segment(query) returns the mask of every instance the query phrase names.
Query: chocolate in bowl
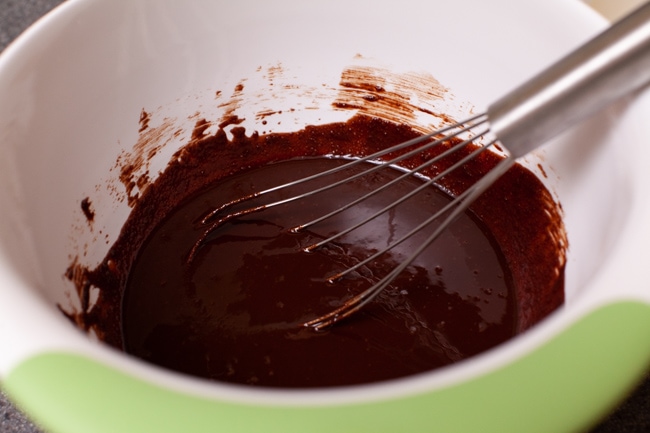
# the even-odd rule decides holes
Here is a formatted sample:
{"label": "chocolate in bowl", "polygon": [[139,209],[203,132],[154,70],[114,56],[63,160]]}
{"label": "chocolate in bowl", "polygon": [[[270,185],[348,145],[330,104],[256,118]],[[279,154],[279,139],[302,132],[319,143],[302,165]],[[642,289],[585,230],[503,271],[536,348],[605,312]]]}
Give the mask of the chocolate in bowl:
{"label": "chocolate in bowl", "polygon": [[[411,201],[407,201],[384,220],[375,220],[363,230],[309,254],[301,250],[308,241],[324,238],[347,225],[365,211],[379,208],[416,187],[422,180],[414,177],[377,196],[379,202],[353,208],[338,219],[299,235],[286,231],[397,176],[398,170],[389,167],[370,179],[310,200],[238,218],[213,230],[204,217],[221,204],[258,190],[331,167],[343,159],[367,155],[421,134],[407,125],[359,114],[344,122],[313,126],[291,133],[247,134],[243,127],[232,128],[232,139],[225,131],[226,121],[213,134],[204,134],[208,122],[198,121],[192,140],[175,154],[163,172],[139,197],[119,237],[100,266],[92,270],[71,267],[68,276],[83,276],[85,286],[101,288],[97,303],[74,319],[110,344],[154,364],[196,376],[221,381],[273,387],[324,387],[376,382],[419,373],[454,363],[493,348],[540,321],[563,302],[564,260],[563,228],[560,210],[540,180],[532,173],[517,164],[472,206],[453,226],[377,299],[352,318],[320,333],[301,324],[318,316],[377,281],[423,239],[417,237],[369,265],[356,276],[330,285],[324,279],[377,250],[390,238],[407,231],[465,189],[499,161],[500,156],[486,152]],[[462,150],[455,158],[436,165],[422,175],[433,176],[466,154]],[[405,160],[404,167],[417,166],[432,153]]]}

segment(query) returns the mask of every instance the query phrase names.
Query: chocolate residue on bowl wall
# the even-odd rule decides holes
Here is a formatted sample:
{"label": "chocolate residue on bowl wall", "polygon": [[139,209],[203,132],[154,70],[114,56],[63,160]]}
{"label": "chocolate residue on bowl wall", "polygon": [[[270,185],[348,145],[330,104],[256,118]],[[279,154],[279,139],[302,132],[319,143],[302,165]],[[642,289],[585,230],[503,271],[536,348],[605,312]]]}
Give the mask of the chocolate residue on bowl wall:
{"label": "chocolate residue on bowl wall", "polygon": [[81,200],[81,207],[82,211],[86,218],[89,224],[92,224],[93,221],[95,216],[94,210],[92,209],[92,205],[89,197],[87,197]]}
{"label": "chocolate residue on bowl wall", "polygon": [[[427,106],[426,101],[444,100],[448,93],[448,89],[444,88],[437,80],[429,75],[412,73],[396,74],[388,70],[367,66],[358,66],[343,70],[340,83],[341,88],[333,105],[338,108],[346,110],[354,110],[358,113],[388,119],[396,123],[412,125],[418,130],[417,114],[428,114],[446,123],[455,122],[447,114],[436,111],[431,107]],[[426,133],[427,128],[420,131]]]}
{"label": "chocolate residue on bowl wall", "polygon": [[[164,118],[157,125],[144,109],[140,121],[140,137],[133,149],[120,155],[115,166],[125,191],[123,196],[132,210],[119,236],[98,266],[86,266],[75,254],[65,275],[75,287],[81,306],[79,311],[62,308],[79,327],[95,333],[100,339],[117,348],[123,348],[123,335],[120,321],[123,296],[132,264],[151,231],[183,200],[220,180],[245,170],[300,156],[318,156],[330,154],[363,156],[390,142],[388,138],[374,136],[379,131],[390,131],[396,123],[406,136],[424,132],[451,121],[455,116],[446,114],[440,104],[452,95],[428,74],[395,74],[386,69],[360,65],[344,70],[336,90],[326,86],[300,89],[313,98],[314,105],[286,105],[287,100],[279,96],[277,109],[262,104],[251,111],[246,78],[239,81],[231,92],[213,91],[219,116],[207,117],[197,111],[185,120],[193,120],[193,128],[189,132],[172,118]],[[518,165],[472,206],[474,213],[494,236],[510,266],[518,304],[517,333],[540,321],[563,302],[563,276],[567,244],[560,206],[538,180],[526,169]],[[452,194],[460,193],[498,159],[495,154],[475,162],[445,180],[444,188]],[[328,122],[319,118],[312,124],[290,128],[287,124],[316,107],[324,101],[331,106],[328,111],[346,114],[340,121]],[[267,69],[259,68],[270,90],[261,101],[266,103],[273,99],[268,96],[291,90],[288,83],[276,87],[276,81],[286,80],[278,64]],[[160,172],[151,170],[152,158],[183,137],[189,137]],[[446,164],[434,165],[428,175],[444,170]],[[411,157],[403,166],[415,166],[422,160]],[[517,206],[512,204],[532,201],[535,206]],[[224,102],[220,101],[227,92],[231,96]],[[286,127],[294,132],[273,130]],[[392,128],[384,128],[385,122],[391,122]]]}
{"label": "chocolate residue on bowl wall", "polygon": [[[176,126],[173,119],[165,119],[162,124],[154,127],[149,126],[150,117],[147,113],[145,116],[140,118],[141,125],[139,138],[130,152],[124,152],[119,156],[115,165],[115,169],[119,172],[119,180],[124,187],[126,192],[125,196],[129,206],[134,207],[140,194],[144,192],[152,180],[149,173],[149,166],[150,162],[155,155],[175,137],[179,135],[182,131]],[[143,109],[142,113],[146,113]]]}
{"label": "chocolate residue on bowl wall", "polygon": [[141,133],[148,128],[150,119],[150,114],[143,109],[142,109],[139,122],[140,124],[140,128],[138,132]]}

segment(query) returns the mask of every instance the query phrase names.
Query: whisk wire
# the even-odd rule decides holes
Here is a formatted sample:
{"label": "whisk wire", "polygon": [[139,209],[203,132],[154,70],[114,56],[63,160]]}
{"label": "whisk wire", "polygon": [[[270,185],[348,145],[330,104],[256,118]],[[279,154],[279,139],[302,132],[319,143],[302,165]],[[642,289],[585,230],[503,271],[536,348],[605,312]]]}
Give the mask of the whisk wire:
{"label": "whisk wire", "polygon": [[[335,234],[328,238],[304,248],[305,251],[311,251],[323,245],[333,241],[362,226],[414,196],[418,193],[434,184],[442,178],[475,157],[493,143],[490,143],[484,147],[480,147],[473,152],[435,176],[424,182],[418,187],[357,223]],[[430,159],[413,169],[406,171],[400,176],[339,208],[314,220],[291,229],[296,232],[320,222],[337,214],[365,200],[391,186],[399,182],[420,172],[424,169],[447,157],[451,154],[473,143],[476,137],[472,137],[451,147],[435,157]],[[490,131],[487,128],[475,136],[479,137]],[[392,248],[399,243],[395,243],[382,252]],[[446,138],[449,139],[454,137],[452,136]]]}
{"label": "whisk wire", "polygon": [[[479,114],[454,124],[448,125],[437,130],[387,148],[366,156],[361,157],[331,169],[259,191],[228,202],[216,208],[203,218],[202,223],[206,224],[225,210],[243,202],[277,191],[315,180],[345,170],[362,163],[379,159],[382,156],[408,148],[456,129],[454,136],[469,131],[473,128],[486,122],[488,117],[484,114]],[[283,199],[264,204],[263,206],[251,208],[252,212],[285,204],[308,197],[308,196],[329,190],[355,179],[364,176],[380,169],[387,164],[394,164],[440,144],[448,140],[450,136],[444,136],[423,146],[398,156],[388,162],[376,165],[370,169],[310,191]],[[235,215],[239,216],[250,213],[248,209]]]}
{"label": "whisk wire", "polygon": [[[513,165],[515,158],[508,156],[502,160],[478,182],[474,184],[449,204],[456,206],[442,223],[407,259],[403,261],[378,282],[361,293],[351,298],[332,311],[313,320],[304,323],[304,327],[310,327],[318,331],[328,328],[337,322],[354,314],[375,298],[426,249],[435,241],[454,219],[468,208],[474,200],[488,188]],[[485,147],[495,144],[496,140]],[[447,205],[446,210],[450,210]]]}
{"label": "whisk wire", "polygon": [[[429,133],[381,150],[366,156],[358,158],[334,168],[275,186],[229,201],[214,209],[201,219],[201,224],[210,224],[191,249],[186,260],[188,264],[193,262],[200,248],[211,233],[230,220],[267,209],[297,201],[331,189],[377,171],[388,165],[394,165],[403,160],[409,158],[440,145],[461,134],[466,133],[488,121],[485,113],[472,116],[463,121],[448,125]],[[373,167],[345,178],[314,189],[285,198],[231,212],[225,212],[237,205],[271,193],[325,177],[350,168],[364,162],[374,161],[385,155],[415,146],[431,139],[435,140],[397,156],[390,160],[375,164]],[[391,185],[384,185],[377,190],[373,191],[354,201],[314,220],[290,229],[296,232],[329,218],[374,195]],[[400,176],[400,180],[436,162],[463,147],[467,146],[473,139],[489,131],[485,130],[465,141],[455,145],[406,174]],[[363,224],[363,222],[330,239],[308,246],[302,250],[310,251],[347,233]],[[366,222],[387,211],[393,206],[381,210],[375,215],[370,217]],[[446,135],[450,130],[454,133]],[[397,180],[390,183],[394,184]]]}
{"label": "whisk wire", "polygon": [[[460,194],[453,200],[448,203],[442,208],[404,235],[386,247],[374,253],[365,259],[328,278],[328,281],[333,282],[369,263],[402,243],[411,237],[416,233],[428,226],[450,211],[453,207],[461,207],[461,209],[453,214],[453,218],[443,221],[440,227],[444,228],[461,212],[469,206],[471,202],[464,203],[470,195],[474,193],[474,190],[481,188],[479,183],[475,183]],[[441,178],[450,173],[467,162],[471,159],[475,158],[491,146],[496,143],[496,139],[491,142],[478,148],[461,160],[423,185],[429,186]],[[435,236],[429,241],[429,245],[443,230],[439,229]],[[415,257],[410,260],[407,259],[406,267]],[[338,236],[336,235],[329,239],[335,240]],[[320,242],[323,246],[326,242]],[[368,218],[365,222],[371,221]],[[496,167],[491,170],[496,170]]]}
{"label": "whisk wire", "polygon": [[[309,197],[336,187],[429,150],[446,142],[451,146],[412,169],[407,170],[395,179],[320,217],[290,229],[296,232],[310,227],[344,211],[402,180],[417,174],[454,153],[476,142],[479,137],[487,136],[490,131],[488,120],[487,114],[478,114],[458,123],[452,124],[427,134],[354,160],[331,169],[282,184],[230,201],[212,211],[202,219],[202,224],[210,224],[190,251],[188,262],[192,261],[209,235],[226,221],[266,209]],[[305,327],[322,330],[355,313],[376,297],[428,247],[433,243],[455,218],[468,208],[475,199],[481,194],[514,163],[514,158],[508,155],[480,180],[469,187],[433,215],[387,246],[340,272],[327,278],[330,283],[342,278],[375,260],[447,214],[429,237],[411,254],[371,287],[344,302],[341,306],[322,316],[304,323]],[[377,162],[372,167],[323,186],[287,197],[241,210],[229,211],[223,216],[214,220],[228,209],[257,197],[325,177],[365,162],[374,162],[383,156],[421,144],[426,143],[386,161]],[[355,224],[323,240],[302,249],[309,252],[336,240],[394,208],[477,157],[498,142],[495,138],[477,148],[406,194]],[[466,133],[470,135],[453,145],[452,140]]]}

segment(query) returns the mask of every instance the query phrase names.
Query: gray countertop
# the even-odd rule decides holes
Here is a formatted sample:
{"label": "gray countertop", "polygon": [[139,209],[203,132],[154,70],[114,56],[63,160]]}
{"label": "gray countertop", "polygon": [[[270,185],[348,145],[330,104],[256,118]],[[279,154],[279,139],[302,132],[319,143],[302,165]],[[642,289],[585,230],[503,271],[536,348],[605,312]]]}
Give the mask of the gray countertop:
{"label": "gray countertop", "polygon": [[[650,433],[650,370],[645,378],[631,396],[626,400],[600,424],[591,433]],[[0,52],[16,37],[32,23],[57,5],[63,2],[60,0],[0,0]],[[11,403],[4,393],[0,392],[0,433],[41,433],[42,431]]]}

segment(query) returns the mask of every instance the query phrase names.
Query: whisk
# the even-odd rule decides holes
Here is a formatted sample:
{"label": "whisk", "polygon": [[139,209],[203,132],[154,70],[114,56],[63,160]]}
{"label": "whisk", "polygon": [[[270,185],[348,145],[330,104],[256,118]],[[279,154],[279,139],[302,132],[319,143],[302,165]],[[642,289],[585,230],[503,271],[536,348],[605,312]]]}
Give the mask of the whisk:
{"label": "whisk", "polygon": [[[483,177],[455,198],[446,206],[396,241],[344,271],[329,277],[329,281],[334,281],[370,262],[437,220],[442,222],[411,255],[368,289],[344,302],[339,308],[303,324],[318,330],[326,328],[358,311],[371,301],[403,271],[480,195],[488,188],[520,158],[555,136],[624,96],[628,95],[650,82],[650,3],[648,3],[522,85],[490,105],[486,112],[411,140],[323,172],[257,192],[230,202],[213,211],[206,219],[217,219],[217,226],[226,220],[305,198],[336,187],[387,165],[391,165],[432,147],[453,141],[457,143],[416,168],[325,215],[294,227],[293,231],[303,230],[358,204],[404,178],[413,174],[460,149],[473,146],[475,150],[423,184],[411,193],[343,231],[304,248],[310,251],[332,242],[396,206],[418,191],[431,185],[497,143],[501,149],[505,148],[505,157]],[[303,193],[232,213],[218,220],[219,214],[236,204],[299,184],[313,181],[367,161],[372,161],[401,150],[403,155],[373,165],[366,171]]]}

